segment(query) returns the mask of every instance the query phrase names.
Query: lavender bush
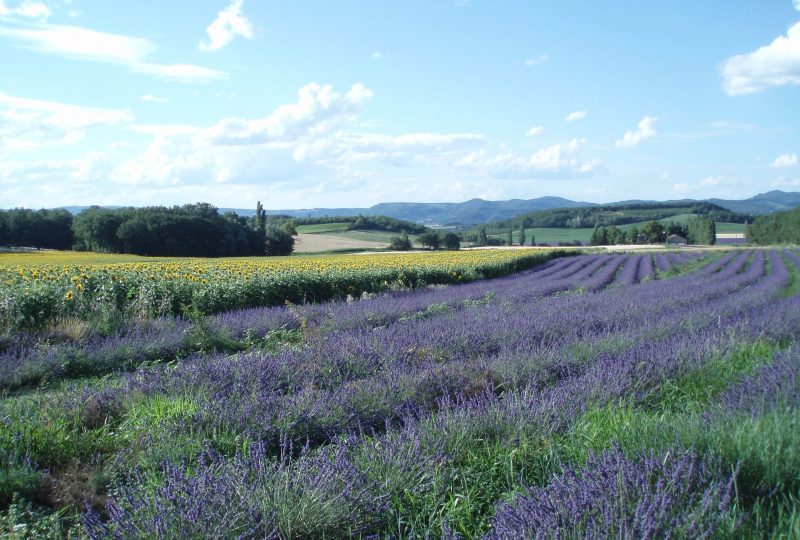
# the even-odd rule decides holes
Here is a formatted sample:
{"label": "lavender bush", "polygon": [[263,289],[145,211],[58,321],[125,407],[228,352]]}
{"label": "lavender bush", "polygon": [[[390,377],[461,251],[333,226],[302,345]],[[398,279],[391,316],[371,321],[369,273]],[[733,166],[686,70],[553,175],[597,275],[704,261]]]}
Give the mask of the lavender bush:
{"label": "lavender bush", "polygon": [[652,454],[629,459],[617,448],[598,456],[591,455],[585,467],[577,471],[567,470],[544,487],[530,489],[511,503],[498,506],[490,531],[484,539],[634,538],[638,539],[685,538],[710,538],[719,528],[731,507],[734,475],[721,471],[718,463],[709,457],[700,458],[690,453],[660,455]]}

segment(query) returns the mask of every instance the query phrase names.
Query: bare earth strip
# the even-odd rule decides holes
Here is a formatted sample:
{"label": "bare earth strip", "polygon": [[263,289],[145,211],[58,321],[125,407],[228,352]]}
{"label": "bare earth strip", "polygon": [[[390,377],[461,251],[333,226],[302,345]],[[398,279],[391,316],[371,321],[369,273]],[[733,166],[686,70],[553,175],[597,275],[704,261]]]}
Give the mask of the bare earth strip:
{"label": "bare earth strip", "polygon": [[295,253],[309,253],[347,249],[362,249],[383,248],[387,247],[387,243],[351,239],[336,235],[314,234],[301,234],[295,236],[295,245],[294,249]]}

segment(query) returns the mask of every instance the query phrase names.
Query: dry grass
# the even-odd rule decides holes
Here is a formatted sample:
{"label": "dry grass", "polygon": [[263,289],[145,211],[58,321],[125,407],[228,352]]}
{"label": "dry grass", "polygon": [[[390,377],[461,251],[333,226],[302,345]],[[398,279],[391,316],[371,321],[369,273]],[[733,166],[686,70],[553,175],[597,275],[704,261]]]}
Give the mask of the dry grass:
{"label": "dry grass", "polygon": [[341,236],[321,234],[306,234],[300,233],[295,239],[295,253],[310,253],[348,249],[363,249],[386,248],[388,244],[381,242],[374,242],[345,238]]}

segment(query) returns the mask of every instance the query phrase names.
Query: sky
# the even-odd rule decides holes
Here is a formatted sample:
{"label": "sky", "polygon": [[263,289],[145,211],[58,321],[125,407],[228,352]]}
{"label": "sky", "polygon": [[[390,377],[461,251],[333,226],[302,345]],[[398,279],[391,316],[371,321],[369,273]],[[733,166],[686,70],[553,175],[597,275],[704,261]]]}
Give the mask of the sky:
{"label": "sky", "polygon": [[549,1],[483,0],[284,0],[0,0],[0,208],[81,205],[172,205],[205,201],[223,208],[252,208],[259,199],[267,209],[365,207],[382,202],[458,202],[477,197],[489,200],[559,196],[581,201],[606,202],[630,199],[743,198],[774,189],[800,191],[800,0]]}

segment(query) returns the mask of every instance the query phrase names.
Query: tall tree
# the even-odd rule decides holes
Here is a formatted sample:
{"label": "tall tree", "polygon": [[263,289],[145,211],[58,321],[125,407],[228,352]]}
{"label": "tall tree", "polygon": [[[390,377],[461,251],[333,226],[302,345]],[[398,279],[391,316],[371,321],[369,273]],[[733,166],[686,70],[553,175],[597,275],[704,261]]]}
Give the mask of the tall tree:
{"label": "tall tree", "polygon": [[520,228],[519,242],[520,246],[524,246],[526,241],[526,239],[525,228],[523,224]]}
{"label": "tall tree", "polygon": [[513,233],[512,229],[509,228],[507,232],[507,240],[506,244],[509,246],[513,245],[512,244],[513,238]]}
{"label": "tall tree", "polygon": [[481,246],[487,246],[488,244],[488,237],[486,229],[486,227],[482,225],[479,229],[478,240],[478,245]]}

